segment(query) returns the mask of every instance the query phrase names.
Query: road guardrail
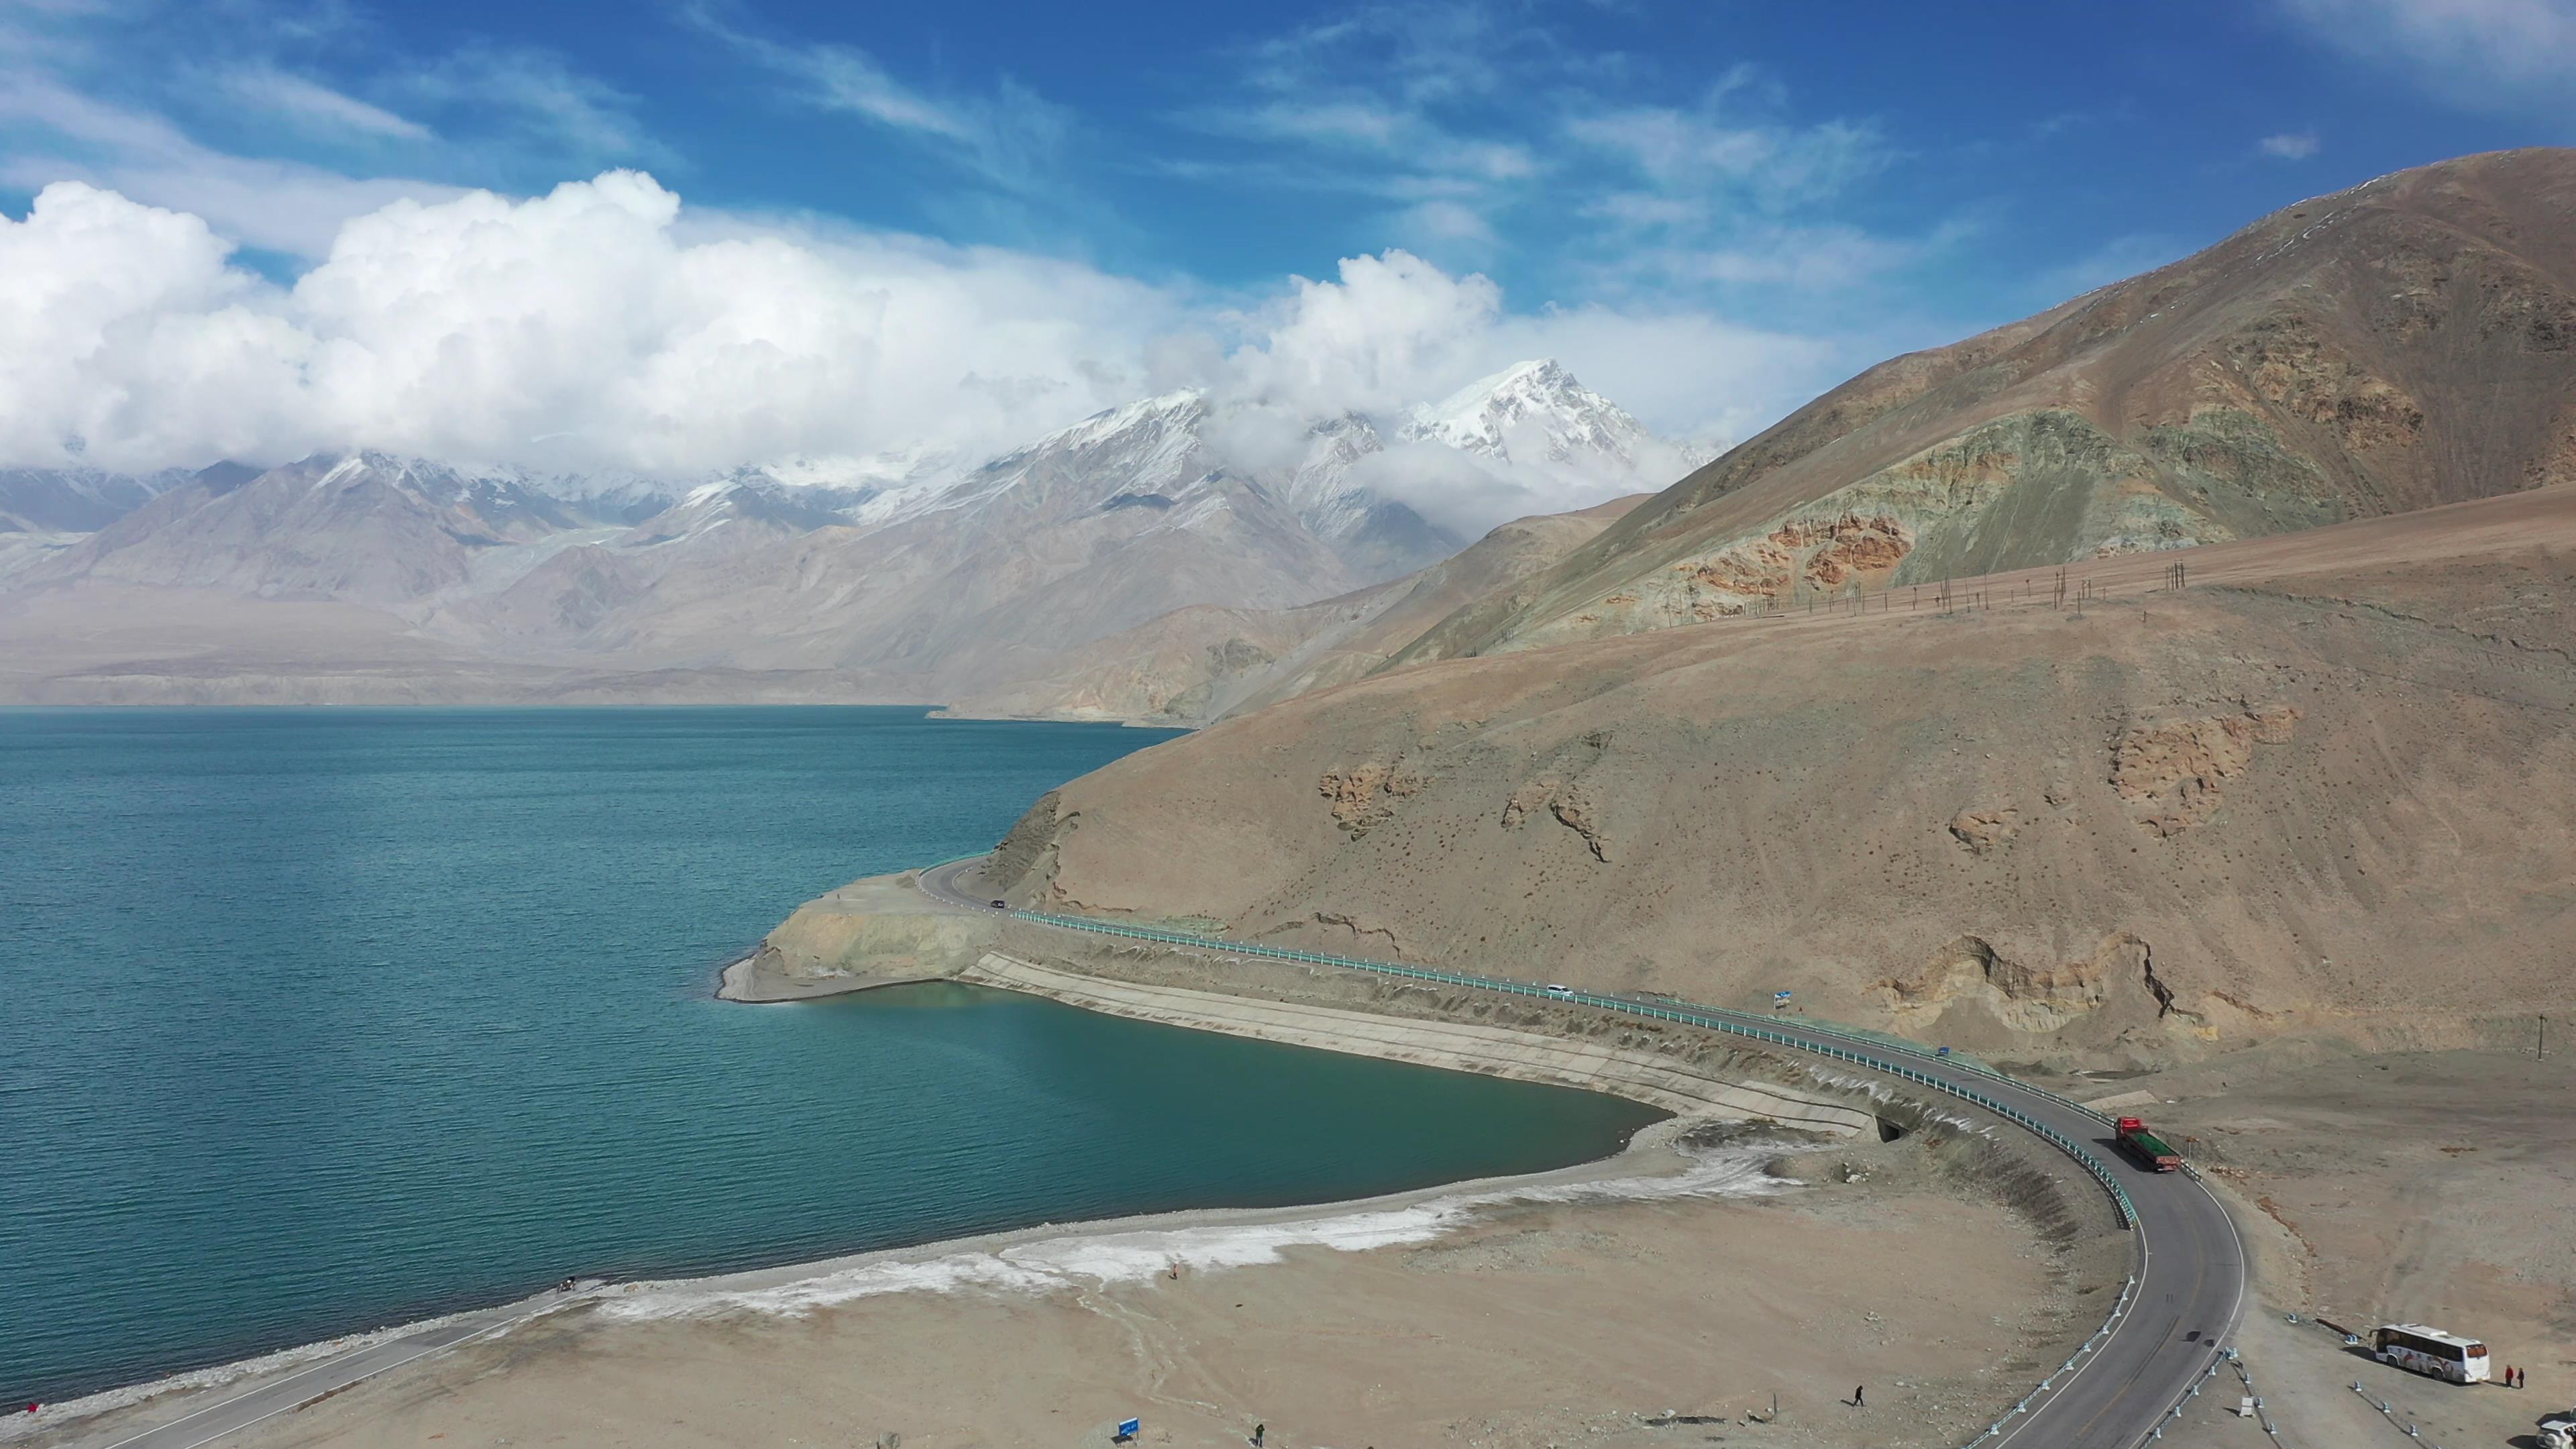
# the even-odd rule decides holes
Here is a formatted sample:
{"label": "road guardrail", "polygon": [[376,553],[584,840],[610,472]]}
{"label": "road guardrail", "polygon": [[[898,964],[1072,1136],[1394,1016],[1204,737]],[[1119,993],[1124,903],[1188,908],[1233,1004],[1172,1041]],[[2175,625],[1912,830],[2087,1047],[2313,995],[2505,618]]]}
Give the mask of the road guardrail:
{"label": "road guardrail", "polygon": [[[2000,1081],[2012,1081],[1989,1066],[1941,1056],[1933,1049],[1899,1048],[1847,1029],[1815,1024],[1802,1024],[1803,1037],[1780,1031],[1755,1014],[1677,1002],[1667,1005],[1583,991],[1557,992],[1535,984],[1359,958],[1344,957],[1036,911],[1013,910],[1009,917],[1042,925],[1208,951],[1364,971],[1387,976],[1572,1003],[1715,1030],[1815,1054],[1898,1077],[1970,1102],[2047,1141],[2081,1166],[2110,1196],[2123,1229],[2135,1227],[2135,1206],[2114,1172],[2087,1148],[2053,1128],[1992,1097],[1907,1066],[1837,1044],[1848,1040],[1890,1054],[1907,1050],[1918,1058],[1969,1068]],[[2056,1093],[2014,1082],[2013,1086],[2107,1122],[2101,1113]]]}

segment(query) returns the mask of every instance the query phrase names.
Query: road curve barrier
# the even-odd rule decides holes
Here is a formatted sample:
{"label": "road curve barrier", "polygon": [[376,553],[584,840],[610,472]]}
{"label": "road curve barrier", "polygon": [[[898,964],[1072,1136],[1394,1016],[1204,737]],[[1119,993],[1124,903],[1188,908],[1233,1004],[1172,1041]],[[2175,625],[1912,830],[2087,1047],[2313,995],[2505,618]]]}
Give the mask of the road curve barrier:
{"label": "road curve barrier", "polygon": [[[2107,1192],[2123,1231],[2139,1225],[2133,1201],[2110,1167],[2083,1145],[2017,1109],[1970,1088],[1854,1048],[1860,1046],[1971,1071],[2110,1125],[2109,1116],[2063,1095],[2013,1080],[1986,1063],[1803,1018],[1800,1035],[1779,1031],[1760,1015],[1681,1002],[1647,1002],[1583,991],[1551,991],[1541,985],[1246,942],[1030,910],[1010,910],[1008,917],[1040,925],[1218,953],[1363,971],[1385,976],[1592,1006],[1599,1009],[1706,1028],[1822,1056],[1897,1077],[1967,1101],[2048,1142],[2081,1166]],[[1978,1449],[2001,1436],[2113,1334],[2134,1300],[2139,1282],[2132,1273],[2103,1322],[2064,1363],[1962,1449]],[[2162,1438],[2162,1419],[2138,1436]]]}
{"label": "road curve barrier", "polygon": [[[1351,958],[1036,911],[1013,910],[1009,917],[1052,927],[1236,955],[1357,970],[1398,978],[1565,1002],[1720,1031],[1826,1057],[1890,1075],[1958,1097],[2042,1138],[2074,1160],[2108,1193],[2123,1230],[2136,1226],[2135,1205],[2111,1168],[2087,1148],[2053,1128],[1988,1095],[1901,1064],[1839,1044],[1848,1042],[1891,1054],[1909,1051],[1918,1058],[1966,1067],[1998,1081],[2011,1081],[1988,1065],[1939,1056],[1930,1049],[1897,1047],[1846,1028],[1802,1023],[1803,1036],[1779,1031],[1754,1014],[1679,1002],[1651,1003],[1583,991],[1555,992],[1534,984],[1358,958]],[[2015,1082],[2014,1089],[2040,1096],[2108,1123],[2101,1113],[2054,1093]]]}
{"label": "road curve barrier", "polygon": [[[1706,1028],[1822,1056],[1897,1077],[1968,1101],[2041,1138],[2071,1158],[2108,1193],[2123,1231],[2135,1229],[2138,1221],[2133,1201],[2109,1166],[2084,1146],[2022,1112],[1983,1093],[1836,1043],[1847,1042],[1965,1068],[2000,1081],[2012,1081],[1987,1064],[1869,1037],[1850,1029],[1801,1021],[1806,1038],[1774,1029],[1759,1015],[1679,1002],[1651,1003],[1581,991],[1555,992],[1534,984],[1359,958],[1351,958],[1036,911],[1012,910],[1008,916],[1035,924],[1226,954],[1358,970],[1391,977],[1580,1004],[1631,1015]],[[1997,1439],[2110,1337],[2130,1307],[2138,1285],[2132,1274],[2100,1326],[2062,1365],[1964,1447],[1977,1449]],[[2111,1119],[2090,1107],[2044,1089],[2013,1082],[2015,1089],[2051,1100],[2107,1125]]]}

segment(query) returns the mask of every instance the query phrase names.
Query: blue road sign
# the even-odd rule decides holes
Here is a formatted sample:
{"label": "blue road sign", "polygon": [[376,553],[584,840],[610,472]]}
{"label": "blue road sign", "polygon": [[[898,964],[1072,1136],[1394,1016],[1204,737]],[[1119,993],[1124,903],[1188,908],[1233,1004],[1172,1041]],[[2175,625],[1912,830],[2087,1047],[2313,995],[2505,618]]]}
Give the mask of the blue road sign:
{"label": "blue road sign", "polygon": [[1133,1418],[1118,1422],[1116,1429],[1116,1437],[1123,1440],[1136,1438],[1141,1432],[1141,1420]]}

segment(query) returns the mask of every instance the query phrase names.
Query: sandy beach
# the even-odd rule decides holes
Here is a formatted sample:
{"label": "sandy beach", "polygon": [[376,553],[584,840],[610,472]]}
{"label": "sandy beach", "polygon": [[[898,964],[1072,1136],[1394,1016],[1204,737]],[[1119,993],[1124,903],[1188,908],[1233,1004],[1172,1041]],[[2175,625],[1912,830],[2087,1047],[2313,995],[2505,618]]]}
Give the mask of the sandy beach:
{"label": "sandy beach", "polygon": [[[2032,1343],[2081,1334],[2057,1258],[2003,1207],[1962,1198],[1924,1151],[1905,1142],[1799,1151],[1732,1146],[1676,1154],[1664,1129],[1649,1138],[1610,1162],[1513,1183],[1474,1185],[1332,1208],[1213,1214],[1028,1233],[684,1284],[626,1285],[264,1424],[230,1442],[259,1445],[478,1443],[740,1444],[1077,1445],[1104,1443],[1116,1418],[1142,1416],[1148,1443],[1234,1445],[1265,1424],[1269,1444],[1696,1444],[1780,1400],[1763,1442],[1806,1445],[1939,1444],[1976,1431],[2039,1362]],[[1794,1169],[1814,1185],[1779,1182],[1764,1167]],[[1865,1382],[1866,1407],[1843,1403]]]}

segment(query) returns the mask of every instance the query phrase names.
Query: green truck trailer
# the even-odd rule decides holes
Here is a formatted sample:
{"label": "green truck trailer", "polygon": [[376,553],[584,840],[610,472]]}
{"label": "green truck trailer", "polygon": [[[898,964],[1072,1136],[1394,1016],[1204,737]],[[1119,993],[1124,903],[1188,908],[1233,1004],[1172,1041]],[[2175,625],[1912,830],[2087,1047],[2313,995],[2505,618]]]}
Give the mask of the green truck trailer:
{"label": "green truck trailer", "polygon": [[2178,1170],[2183,1164],[2180,1154],[2147,1129],[2141,1118],[2122,1117],[2117,1120],[2117,1143],[2142,1166],[2152,1171],[2165,1172]]}

